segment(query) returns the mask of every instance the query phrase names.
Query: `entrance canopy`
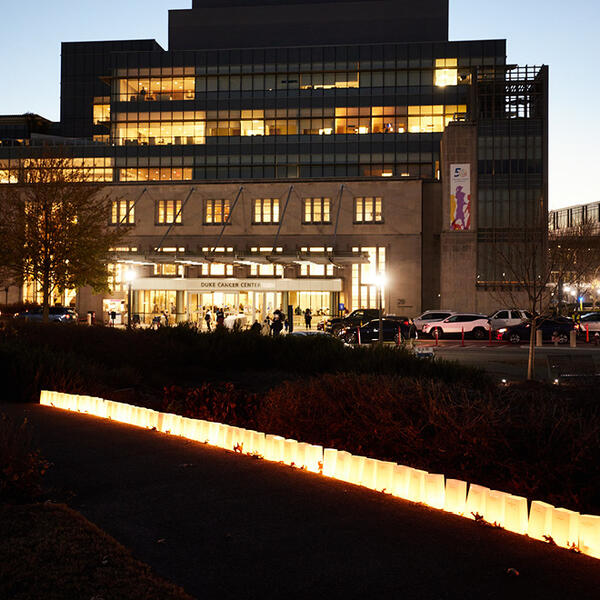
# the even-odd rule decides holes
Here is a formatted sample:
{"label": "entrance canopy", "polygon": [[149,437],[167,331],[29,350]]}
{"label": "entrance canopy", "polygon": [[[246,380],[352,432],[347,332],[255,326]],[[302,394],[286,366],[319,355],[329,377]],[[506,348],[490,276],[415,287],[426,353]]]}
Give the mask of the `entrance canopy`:
{"label": "entrance canopy", "polygon": [[267,279],[254,278],[250,279],[236,278],[189,278],[185,279],[179,278],[150,277],[135,279],[132,283],[132,290],[162,290],[196,292],[226,291],[235,292],[246,292],[250,291],[261,292],[311,291],[342,292],[342,279],[320,279],[312,278],[284,279],[277,278]]}

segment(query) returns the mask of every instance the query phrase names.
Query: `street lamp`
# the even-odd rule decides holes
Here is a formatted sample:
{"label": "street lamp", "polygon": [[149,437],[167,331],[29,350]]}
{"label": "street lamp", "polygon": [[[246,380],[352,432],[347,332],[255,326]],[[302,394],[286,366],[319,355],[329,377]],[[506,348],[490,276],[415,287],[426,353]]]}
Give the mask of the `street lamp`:
{"label": "street lamp", "polygon": [[383,300],[383,289],[387,283],[387,279],[385,273],[378,273],[373,279],[373,283],[377,288],[378,304],[379,324],[378,341],[380,345],[383,343],[383,325],[382,321],[383,317],[383,310],[382,306]]}
{"label": "street lamp", "polygon": [[127,329],[130,330],[132,325],[131,318],[132,292],[132,283],[136,278],[136,271],[130,268],[125,273],[125,279],[127,283],[128,289],[127,314]]}

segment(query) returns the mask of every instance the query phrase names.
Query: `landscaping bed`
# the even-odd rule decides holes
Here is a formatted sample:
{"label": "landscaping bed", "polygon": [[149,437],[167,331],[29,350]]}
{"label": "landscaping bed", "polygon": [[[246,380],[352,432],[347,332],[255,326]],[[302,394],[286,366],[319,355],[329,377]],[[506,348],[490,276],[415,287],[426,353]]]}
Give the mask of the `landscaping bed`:
{"label": "landscaping bed", "polygon": [[247,332],[199,334],[187,326],[130,332],[108,329],[58,325],[45,327],[32,324],[6,328],[0,332],[0,374],[8,386],[7,397],[38,402],[40,388],[96,396],[203,419],[222,422],[420,468],[587,513],[600,514],[600,409],[595,388],[537,384],[495,385],[482,371],[450,362],[419,359],[407,352],[393,347],[349,348],[326,336],[269,338]]}

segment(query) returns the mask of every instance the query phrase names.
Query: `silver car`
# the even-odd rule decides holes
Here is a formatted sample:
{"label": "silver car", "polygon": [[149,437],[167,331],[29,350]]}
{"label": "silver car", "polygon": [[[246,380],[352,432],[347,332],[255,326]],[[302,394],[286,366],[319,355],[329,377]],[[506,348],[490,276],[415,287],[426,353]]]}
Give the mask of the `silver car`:
{"label": "silver car", "polygon": [[520,309],[501,309],[491,313],[488,317],[491,325],[492,331],[497,331],[504,328],[520,324],[521,322],[530,320],[532,316],[530,312]]}

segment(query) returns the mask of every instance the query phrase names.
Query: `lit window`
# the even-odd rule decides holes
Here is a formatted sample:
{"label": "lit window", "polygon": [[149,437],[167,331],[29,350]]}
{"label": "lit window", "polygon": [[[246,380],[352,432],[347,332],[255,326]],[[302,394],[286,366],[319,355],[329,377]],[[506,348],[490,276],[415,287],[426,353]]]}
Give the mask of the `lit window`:
{"label": "lit window", "polygon": [[164,263],[166,264],[154,264],[154,275],[157,276],[170,277],[174,277],[178,276],[183,277],[184,273],[184,269],[183,265],[171,264]]}
{"label": "lit window", "polygon": [[447,58],[443,59],[435,59],[434,84],[439,87],[454,86],[458,84],[458,79],[457,58]]}
{"label": "lit window", "polygon": [[158,213],[157,224],[182,224],[182,200],[159,200],[157,204]]}
{"label": "lit window", "polygon": [[201,275],[206,277],[207,276],[233,276],[233,264],[215,263],[209,264],[203,264],[201,267]]}
{"label": "lit window", "polygon": [[279,265],[265,264],[267,265],[259,264],[252,264],[250,267],[250,276],[254,277],[258,276],[269,277],[283,277],[283,266]]}
{"label": "lit window", "polygon": [[257,224],[264,223],[262,224],[279,223],[279,199],[277,198],[254,199],[254,207],[253,222]]}
{"label": "lit window", "polygon": [[[352,264],[352,309],[365,308],[377,308],[378,295],[377,286],[373,283],[376,276],[385,275],[386,269],[386,251],[385,247],[354,247],[352,252],[358,252],[367,253],[369,258],[369,264]],[[385,304],[385,294],[382,298],[382,303]]]}
{"label": "lit window", "polygon": [[110,122],[110,97],[94,97],[93,102],[93,124],[102,124]]}
{"label": "lit window", "polygon": [[110,223],[114,225],[119,224],[135,224],[135,202],[132,200],[113,200],[111,208],[111,216]]}
{"label": "lit window", "polygon": [[304,223],[330,223],[331,221],[330,208],[331,202],[330,198],[304,198]]}
{"label": "lit window", "polygon": [[217,199],[215,200],[207,200],[205,206],[205,218],[204,220],[205,224],[222,224],[227,222],[230,214],[230,199]]}
{"label": "lit window", "polygon": [[357,197],[355,200],[355,223],[379,223],[383,222],[382,211],[382,197]]}

